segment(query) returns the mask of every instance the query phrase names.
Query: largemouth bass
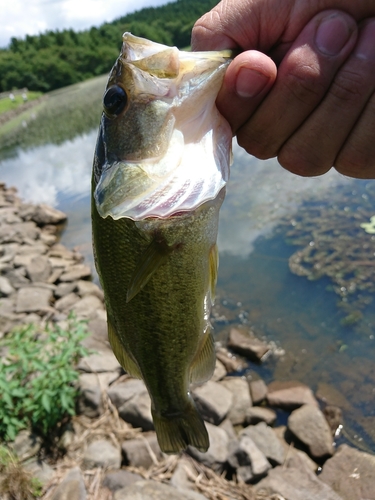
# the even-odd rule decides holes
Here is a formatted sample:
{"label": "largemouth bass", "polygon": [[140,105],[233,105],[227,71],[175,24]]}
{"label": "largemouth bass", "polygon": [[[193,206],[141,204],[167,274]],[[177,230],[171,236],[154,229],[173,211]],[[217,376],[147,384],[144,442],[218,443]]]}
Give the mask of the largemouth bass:
{"label": "largemouth bass", "polygon": [[210,378],[215,366],[215,354],[209,319],[217,276],[218,254],[216,245],[219,210],[222,203],[229,174],[232,134],[229,126],[216,109],[215,102],[226,68],[232,55],[230,51],[193,53],[185,52],[124,33],[122,50],[110,74],[103,100],[103,111],[94,160],[92,182],[92,220],[94,253],[97,269],[104,292],[108,318],[109,341],[119,362],[128,373],[144,380],[151,398],[153,420],[161,451],[175,453],[191,445],[203,452],[210,446],[207,431],[189,392],[190,384],[199,384]]}

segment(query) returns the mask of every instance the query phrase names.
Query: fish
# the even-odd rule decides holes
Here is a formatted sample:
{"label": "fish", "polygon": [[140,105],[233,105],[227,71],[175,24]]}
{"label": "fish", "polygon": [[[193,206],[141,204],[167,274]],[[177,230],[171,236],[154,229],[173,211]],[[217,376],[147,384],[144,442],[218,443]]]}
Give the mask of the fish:
{"label": "fish", "polygon": [[219,209],[224,199],[231,159],[232,130],[216,108],[215,101],[227,67],[233,56],[233,51],[185,52],[125,32],[121,52],[110,73],[103,99],[103,110],[94,157],[92,176],[92,230],[95,264],[104,293],[107,316],[109,342],[121,366],[132,376],[143,380],[150,396],[152,416],[160,448],[165,454],[177,453],[191,445],[203,453],[210,445],[207,430],[190,393],[190,386],[202,384],[211,377],[215,367],[215,351],[210,322],[210,313],[214,298],[218,266],[217,240]]}

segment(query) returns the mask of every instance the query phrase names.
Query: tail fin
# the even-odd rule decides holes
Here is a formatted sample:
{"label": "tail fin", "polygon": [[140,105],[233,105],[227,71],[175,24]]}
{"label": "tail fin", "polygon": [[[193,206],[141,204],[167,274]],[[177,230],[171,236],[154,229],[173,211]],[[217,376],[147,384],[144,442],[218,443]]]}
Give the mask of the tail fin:
{"label": "tail fin", "polygon": [[152,411],[153,420],[160,448],[164,453],[171,454],[178,453],[186,448],[189,444],[202,452],[206,452],[209,446],[209,440],[208,433],[202,418],[199,414],[192,400],[185,412],[166,417]]}

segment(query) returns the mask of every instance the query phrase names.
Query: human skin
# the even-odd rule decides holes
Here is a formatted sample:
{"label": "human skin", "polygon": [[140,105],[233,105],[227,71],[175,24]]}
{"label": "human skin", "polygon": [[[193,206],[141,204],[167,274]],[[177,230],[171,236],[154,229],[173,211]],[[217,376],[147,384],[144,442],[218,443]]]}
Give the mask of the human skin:
{"label": "human skin", "polygon": [[281,165],[292,172],[304,176],[316,176],[326,173],[333,165],[341,174],[358,178],[375,178],[375,0],[222,0],[217,6],[197,21],[192,34],[192,50],[219,50],[225,48],[236,48],[242,51],[229,66],[217,99],[218,108],[231,125],[240,145],[249,153],[261,159],[265,159],[277,156]]}

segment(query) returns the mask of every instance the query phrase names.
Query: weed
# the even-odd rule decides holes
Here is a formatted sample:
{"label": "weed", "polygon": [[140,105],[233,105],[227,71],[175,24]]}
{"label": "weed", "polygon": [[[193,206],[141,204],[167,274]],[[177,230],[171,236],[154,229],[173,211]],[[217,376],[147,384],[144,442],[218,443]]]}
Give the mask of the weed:
{"label": "weed", "polygon": [[73,316],[68,319],[68,327],[63,329],[57,325],[52,327],[48,326],[42,333],[35,325],[24,326],[13,331],[0,341],[0,347],[6,354],[0,360],[0,438],[12,441],[20,430],[31,426],[45,436],[67,415],[74,415],[77,392],[74,383],[78,378],[78,373],[74,367],[80,358],[89,353],[80,343],[87,334],[85,322],[77,321]]}

